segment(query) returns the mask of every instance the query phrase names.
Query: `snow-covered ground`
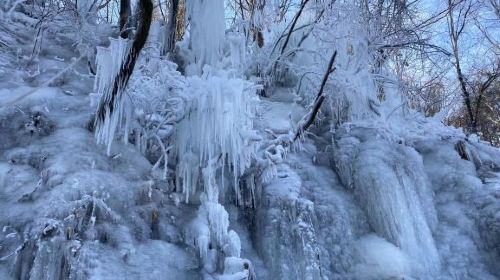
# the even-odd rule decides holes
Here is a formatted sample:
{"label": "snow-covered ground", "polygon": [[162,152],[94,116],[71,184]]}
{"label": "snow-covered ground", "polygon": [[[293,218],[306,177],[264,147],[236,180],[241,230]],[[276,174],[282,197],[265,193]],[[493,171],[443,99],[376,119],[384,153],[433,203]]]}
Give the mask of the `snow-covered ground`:
{"label": "snow-covered ground", "polygon": [[[165,128],[165,134],[176,133],[172,150],[180,161],[174,165],[160,158],[157,166],[139,145],[114,141],[108,154],[107,146],[96,144],[92,125],[95,108],[90,107],[95,76],[88,74],[87,61],[77,61],[76,66],[51,83],[44,83],[70,64],[78,53],[57,36],[46,38],[45,47],[33,67],[25,64],[30,51],[26,40],[32,36],[21,21],[13,21],[9,27],[0,23],[0,37],[11,45],[0,45],[0,180],[0,279],[479,279],[498,279],[500,275],[500,150],[431,119],[420,117],[359,120],[345,123],[337,128],[301,139],[300,145],[286,146],[286,138],[306,112],[293,88],[274,88],[263,97],[256,97],[254,85],[223,71],[204,77],[186,77],[167,71],[168,79],[182,80],[177,87],[191,89],[192,112],[175,120],[175,133]],[[223,162],[221,170],[211,172],[210,166],[219,164],[220,157]],[[130,82],[136,87],[146,80],[137,80]],[[207,95],[193,96],[201,91]]]}

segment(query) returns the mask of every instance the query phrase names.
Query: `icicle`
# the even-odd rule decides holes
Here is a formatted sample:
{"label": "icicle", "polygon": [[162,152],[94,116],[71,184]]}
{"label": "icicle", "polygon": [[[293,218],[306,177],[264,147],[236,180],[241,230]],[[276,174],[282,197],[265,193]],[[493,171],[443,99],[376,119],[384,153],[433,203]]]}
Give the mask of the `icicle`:
{"label": "icicle", "polygon": [[225,19],[224,0],[186,0],[186,9],[191,19],[196,19],[190,21],[190,31],[191,47],[194,53],[195,62],[201,70],[205,64],[215,66],[220,59],[225,32]]}
{"label": "icicle", "polygon": [[[115,108],[113,112],[106,111],[105,115],[104,122],[95,127],[95,137],[98,144],[105,144],[107,147],[107,155],[109,156],[111,153],[111,146],[113,142],[117,129],[122,126],[122,121],[124,117],[124,114],[130,110],[128,107],[132,105],[124,98],[116,98],[113,107]],[[123,132],[128,135],[128,127],[126,127],[127,131]],[[128,136],[123,138],[128,140]],[[126,123],[130,122],[127,119]]]}
{"label": "icicle", "polygon": [[[98,95],[102,96],[101,100],[109,100],[113,87],[115,79],[128,52],[128,40],[110,38],[110,45],[107,49],[99,47],[96,58],[97,69],[96,76],[94,83],[94,91],[97,91]],[[98,144],[105,144],[107,147],[107,154],[110,155],[111,151],[111,147],[117,128],[121,126],[122,119],[126,116],[124,141],[128,142],[128,132],[131,115],[130,105],[126,98],[117,98],[113,104],[114,110],[111,114],[107,110],[103,123],[100,123],[95,129],[95,135]]]}
{"label": "icicle", "polygon": [[[250,165],[257,148],[259,139],[253,128],[253,119],[255,115],[256,98],[252,89],[251,84],[239,79],[228,79],[226,75],[222,77],[210,76],[206,78],[189,77],[190,87],[187,91],[192,94],[195,100],[193,108],[189,115],[178,125],[175,143],[173,150],[178,159],[177,174],[178,185],[184,194],[187,202],[190,195],[198,189],[200,169],[208,167],[209,161],[213,172],[219,167],[228,165],[231,169],[234,192],[238,198],[240,197],[238,185],[239,178]],[[212,179],[209,179],[204,187],[209,191],[212,187]]]}
{"label": "icicle", "polygon": [[[241,242],[236,232],[229,230],[229,216],[223,205],[219,204],[219,195],[224,189],[225,173],[226,168],[232,177],[231,183],[236,197],[240,201],[239,179],[250,165],[257,149],[259,139],[253,128],[253,119],[255,118],[256,96],[251,83],[240,79],[228,78],[228,73],[220,70],[215,77],[207,67],[204,77],[195,76],[188,78],[189,86],[186,92],[190,94],[193,101],[190,112],[178,125],[174,140],[173,155],[177,160],[176,180],[178,189],[182,191],[186,202],[199,188],[199,183],[203,182],[204,191],[200,197],[202,203],[195,219],[187,234],[187,239],[194,241],[194,247],[199,250],[205,273],[212,274],[216,272],[216,263],[220,263],[222,257],[239,257],[241,249]],[[220,169],[222,186],[218,185],[216,178]]]}
{"label": "icicle", "polygon": [[227,238],[227,243],[225,249],[225,250],[226,255],[233,257],[240,257],[241,249],[241,243],[240,239],[238,235],[234,230],[230,230],[228,233]]}
{"label": "icicle", "polygon": [[128,40],[120,38],[117,39],[113,38],[109,38],[110,44],[108,48],[101,47],[97,47],[96,63],[97,67],[96,72],[96,77],[94,81],[94,91],[102,95],[111,91],[115,78],[119,71],[122,63],[128,51]]}
{"label": "icicle", "polygon": [[238,33],[230,33],[232,34],[228,35],[228,39],[230,44],[231,59],[231,63],[234,69],[235,69],[239,72],[243,72],[243,67],[246,62],[246,46],[245,37],[242,35]]}
{"label": "icicle", "polygon": [[226,237],[228,233],[229,221],[228,213],[227,212],[222,205],[216,202],[210,202],[206,201],[202,206],[206,209],[208,221],[212,235],[215,238],[216,244],[224,244]]}

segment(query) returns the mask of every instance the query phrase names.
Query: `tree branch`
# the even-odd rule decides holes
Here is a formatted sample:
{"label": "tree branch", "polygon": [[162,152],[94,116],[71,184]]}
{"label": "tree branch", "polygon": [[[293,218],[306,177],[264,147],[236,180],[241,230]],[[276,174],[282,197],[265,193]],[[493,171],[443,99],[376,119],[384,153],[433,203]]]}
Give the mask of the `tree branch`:
{"label": "tree branch", "polygon": [[322,82],[320,88],[318,92],[312,108],[310,112],[299,122],[299,126],[297,130],[293,139],[294,141],[300,137],[313,123],[325,98],[323,94],[326,84],[330,75],[335,69],[333,65],[335,61],[337,55],[337,51],[335,50],[330,60],[327,68],[323,77]]}

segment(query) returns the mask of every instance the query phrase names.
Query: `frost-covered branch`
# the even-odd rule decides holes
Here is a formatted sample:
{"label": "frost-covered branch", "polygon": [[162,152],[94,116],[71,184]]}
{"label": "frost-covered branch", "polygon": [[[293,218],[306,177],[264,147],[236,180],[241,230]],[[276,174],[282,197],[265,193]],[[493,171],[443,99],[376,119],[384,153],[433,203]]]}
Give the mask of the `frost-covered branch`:
{"label": "frost-covered branch", "polygon": [[331,73],[335,72],[335,68],[333,65],[335,61],[337,55],[337,51],[335,50],[329,62],[328,66],[326,70],[319,90],[311,110],[300,122],[294,137],[293,139],[294,141],[302,135],[313,123],[325,98],[323,94],[326,84]]}
{"label": "frost-covered branch", "polygon": [[303,0],[301,3],[300,9],[299,10],[295,16],[291,25],[288,33],[284,43],[281,49],[281,54],[283,54],[287,46],[293,31],[295,31],[294,30],[299,18],[303,11],[306,5],[309,1],[310,0]]}

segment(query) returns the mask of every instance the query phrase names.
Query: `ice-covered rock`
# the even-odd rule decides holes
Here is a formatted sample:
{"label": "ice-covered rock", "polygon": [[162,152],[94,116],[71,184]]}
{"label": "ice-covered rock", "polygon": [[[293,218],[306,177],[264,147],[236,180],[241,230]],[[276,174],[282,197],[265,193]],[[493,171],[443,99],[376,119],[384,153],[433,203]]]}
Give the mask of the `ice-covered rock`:
{"label": "ice-covered rock", "polygon": [[422,158],[414,149],[395,142],[391,134],[378,128],[367,129],[360,127],[346,127],[338,130],[335,136],[334,161],[338,172],[348,186],[352,187],[358,202],[365,212],[371,227],[379,235],[401,248],[402,252],[412,259],[412,267],[413,275],[426,275],[430,277],[440,270],[440,260],[432,233],[437,224],[437,219],[433,201],[433,193],[424,169]]}

